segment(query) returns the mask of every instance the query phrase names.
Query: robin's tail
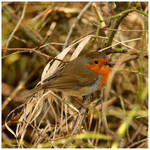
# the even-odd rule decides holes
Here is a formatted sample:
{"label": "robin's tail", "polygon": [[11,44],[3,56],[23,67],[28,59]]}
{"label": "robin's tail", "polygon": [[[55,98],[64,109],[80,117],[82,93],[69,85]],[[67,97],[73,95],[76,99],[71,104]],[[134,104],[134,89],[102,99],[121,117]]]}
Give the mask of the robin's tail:
{"label": "robin's tail", "polygon": [[38,86],[24,93],[23,94],[21,97],[29,98],[33,96],[39,91],[43,89],[43,86],[41,85]]}

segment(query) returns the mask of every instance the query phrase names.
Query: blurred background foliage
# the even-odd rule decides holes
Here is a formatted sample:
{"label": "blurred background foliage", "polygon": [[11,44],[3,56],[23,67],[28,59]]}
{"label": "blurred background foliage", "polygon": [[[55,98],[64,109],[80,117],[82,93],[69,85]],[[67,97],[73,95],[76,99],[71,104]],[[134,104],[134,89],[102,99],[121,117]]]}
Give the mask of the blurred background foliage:
{"label": "blurred background foliage", "polygon": [[[2,114],[2,141],[3,147],[13,147],[12,145],[14,137],[6,128],[4,124],[5,119],[9,112],[19,105],[24,103],[25,101],[24,97],[20,97],[19,95],[32,88],[40,81],[42,72],[49,59],[32,51],[31,49],[36,49],[36,50],[53,57],[57,55],[62,51],[64,43],[72,25],[83,8],[88,3],[80,2],[28,2],[25,10],[24,17],[22,13],[24,8],[24,2],[3,2],[2,5],[2,97],[3,103],[7,100],[9,101],[4,108]],[[136,12],[132,12],[122,21],[114,38],[119,41],[124,41],[132,39],[141,38],[141,40],[125,43],[132,48],[131,55],[136,53],[136,57],[128,60],[120,67],[113,79],[110,97],[114,97],[117,99],[108,107],[108,120],[109,126],[116,134],[119,134],[119,130],[117,130],[119,126],[125,119],[117,112],[126,113],[133,108],[131,107],[136,104],[138,108],[136,112],[136,117],[131,126],[127,129],[123,139],[118,142],[118,147],[138,147],[147,148],[148,137],[147,133],[148,127],[147,115],[148,109],[148,47],[147,40],[148,36],[147,31],[148,25],[146,17]],[[69,40],[69,45],[74,41],[90,34],[96,35],[99,25],[101,26],[97,13],[98,12],[102,15],[103,20],[108,17],[113,16],[127,9],[138,9],[148,14],[148,2],[113,2],[109,3],[103,2],[96,2],[89,7],[80,19],[76,25]],[[76,141],[76,137],[72,140],[75,140],[74,144],[68,145],[71,146],[84,148],[87,147],[111,147],[113,142],[108,140],[107,142],[97,142],[100,140],[94,140],[88,145],[88,140]],[[93,40],[95,41],[87,46],[87,50],[93,49],[103,48],[104,44],[106,40]],[[104,30],[107,37],[113,29],[113,25],[116,22],[117,18],[115,19],[105,21],[105,25],[110,25]],[[124,54],[111,54],[109,57],[112,62],[116,63]],[[94,131],[96,122],[99,118],[96,113],[94,113],[93,125],[93,129],[88,131]],[[20,20],[21,16],[23,16],[23,18],[20,23],[16,31],[15,30],[16,26]],[[60,145],[56,144],[56,147],[68,147],[60,142]],[[117,47],[124,49],[130,49],[121,44]],[[105,134],[103,127],[98,133],[102,133]],[[27,140],[29,147],[32,147],[31,143]],[[50,145],[42,145],[42,147],[50,147]],[[13,36],[10,39],[10,35],[14,32]],[[10,125],[15,128],[15,123]],[[41,48],[38,48],[42,45],[46,45]],[[66,139],[66,143],[71,141]],[[70,50],[70,55],[73,53]]]}

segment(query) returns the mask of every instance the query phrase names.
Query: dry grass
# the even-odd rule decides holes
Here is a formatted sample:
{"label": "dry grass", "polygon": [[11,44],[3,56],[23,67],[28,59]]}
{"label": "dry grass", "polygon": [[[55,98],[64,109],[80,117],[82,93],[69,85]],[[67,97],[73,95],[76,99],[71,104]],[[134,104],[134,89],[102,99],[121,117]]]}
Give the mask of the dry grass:
{"label": "dry grass", "polygon": [[[147,17],[136,12],[131,12],[123,20],[117,30],[112,27],[118,19],[117,14],[128,9],[138,9],[147,15],[148,5],[146,2],[137,2],[124,3],[123,7],[120,3],[107,3],[103,2],[97,3],[55,3],[42,2],[40,3],[16,3],[12,2],[8,3],[4,2],[2,5],[2,43],[3,49],[2,88],[3,104],[2,147],[7,148],[21,147],[32,148],[69,148],[111,148],[148,148],[148,44]],[[65,97],[62,92],[46,91],[41,91],[37,93],[32,97],[26,99],[23,95],[27,89],[31,89],[37,84],[60,69],[65,63],[74,59],[80,54],[94,50],[106,51],[109,47],[105,47],[110,34],[115,29],[116,34],[110,47],[116,50],[116,48],[125,49],[129,51],[125,53],[108,54],[108,58],[115,64],[112,69],[109,78],[108,83],[105,88],[92,94],[84,98],[84,103],[80,104],[77,97]],[[106,20],[101,23],[102,20]]]}

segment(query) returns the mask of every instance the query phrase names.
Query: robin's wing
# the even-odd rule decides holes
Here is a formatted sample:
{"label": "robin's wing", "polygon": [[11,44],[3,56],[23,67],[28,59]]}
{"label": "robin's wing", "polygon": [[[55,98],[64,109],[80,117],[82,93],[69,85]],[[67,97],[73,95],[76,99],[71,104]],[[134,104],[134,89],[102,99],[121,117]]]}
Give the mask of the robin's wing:
{"label": "robin's wing", "polygon": [[79,72],[72,75],[69,73],[61,74],[59,75],[58,73],[58,77],[56,74],[55,78],[51,78],[50,80],[46,80],[46,82],[43,82],[43,88],[49,88],[66,89],[78,89],[85,86],[89,86],[93,84],[97,81],[98,77],[98,74],[92,71],[90,71],[85,73],[80,72],[79,74]]}
{"label": "robin's wing", "polygon": [[85,86],[89,86],[93,84],[97,81],[98,77],[98,74],[95,72],[86,67],[86,66],[83,62],[82,64],[83,60],[81,58],[77,58],[79,59],[74,60],[65,66],[62,70],[50,77],[49,77],[43,81],[41,86],[44,88],[50,88],[67,89],[77,89]]}
{"label": "robin's wing", "polygon": [[82,87],[89,86],[95,83],[98,79],[98,74],[86,67],[86,63],[88,62],[83,61],[83,57],[81,57],[79,58],[74,60],[69,63],[62,69],[57,72],[53,75],[47,78],[39,85],[34,89],[33,90],[34,93],[38,91],[38,90],[50,88],[65,89],[78,89]]}
{"label": "robin's wing", "polygon": [[76,75],[65,74],[65,76],[56,76],[58,75],[50,77],[49,77],[42,82],[42,84],[38,85],[38,86],[31,90],[27,93],[26,92],[26,97],[29,97],[33,95],[40,90],[45,89],[53,88],[60,89],[70,89],[77,90],[83,87],[92,85],[92,84],[97,81],[95,80],[98,79],[93,77],[93,78],[89,80],[89,77],[86,75],[82,76],[80,73],[80,76],[79,76],[75,74]]}

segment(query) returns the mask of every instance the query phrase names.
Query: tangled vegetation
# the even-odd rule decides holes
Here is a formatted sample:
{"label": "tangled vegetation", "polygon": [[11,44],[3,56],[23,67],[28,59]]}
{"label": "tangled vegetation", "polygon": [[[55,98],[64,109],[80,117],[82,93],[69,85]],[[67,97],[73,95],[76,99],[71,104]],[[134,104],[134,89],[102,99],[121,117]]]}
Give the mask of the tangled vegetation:
{"label": "tangled vegetation", "polygon": [[[13,148],[17,147],[28,148],[122,148],[148,148],[148,16],[148,2],[90,2],[88,3],[80,2],[2,2],[2,101],[2,148]],[[111,71],[106,87],[84,98],[86,109],[76,102],[77,97],[70,97],[69,103],[61,92],[46,91],[37,93],[32,97],[26,97],[26,92],[35,87],[41,81],[61,68],[65,63],[77,57],[81,54],[93,51],[105,51],[109,59],[114,65]]]}

